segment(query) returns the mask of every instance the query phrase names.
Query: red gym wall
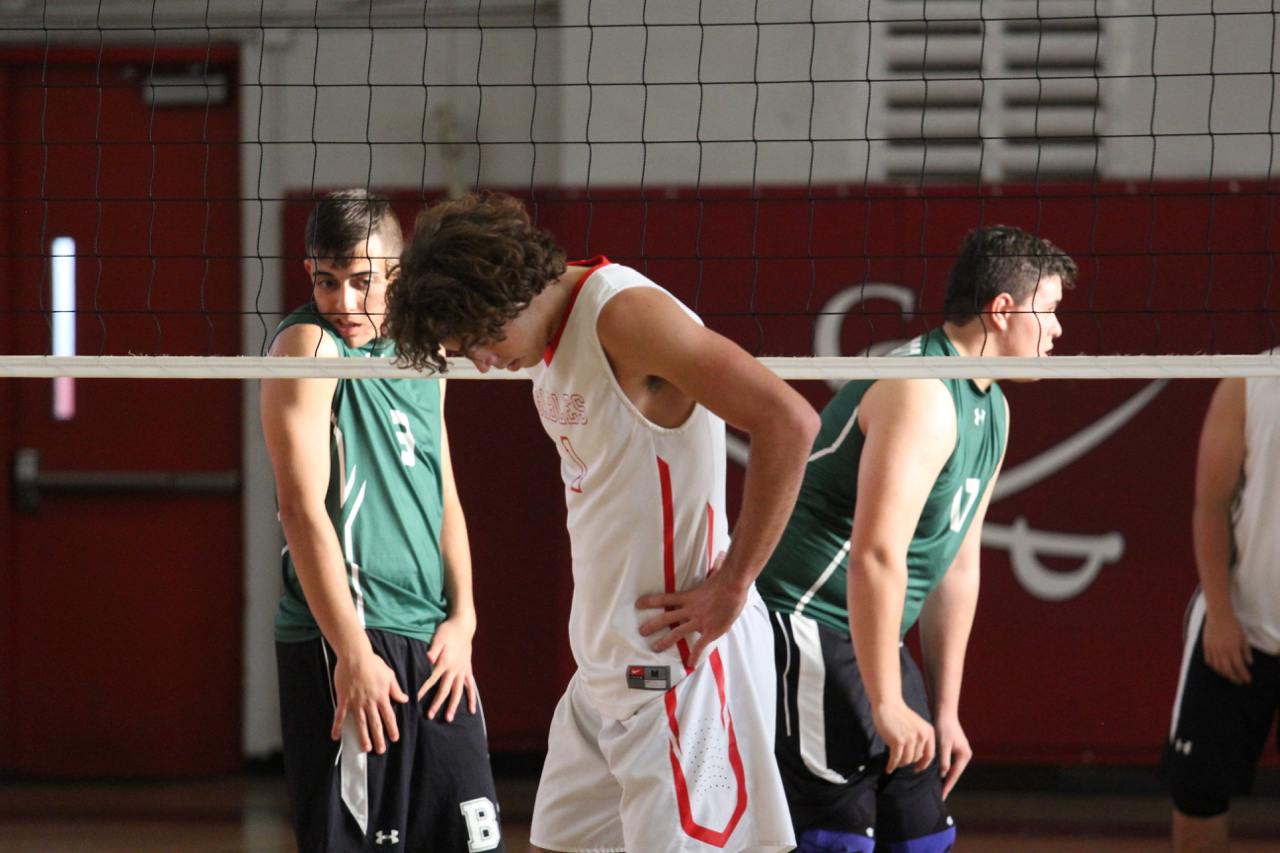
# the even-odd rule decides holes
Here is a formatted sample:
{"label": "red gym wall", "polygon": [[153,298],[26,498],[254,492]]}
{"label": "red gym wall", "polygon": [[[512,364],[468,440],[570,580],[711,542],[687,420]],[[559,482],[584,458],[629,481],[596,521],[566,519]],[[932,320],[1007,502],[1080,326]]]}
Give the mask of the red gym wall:
{"label": "red gym wall", "polygon": [[[43,495],[38,511],[20,512],[6,487],[0,493],[0,772],[64,775],[137,775],[227,772],[243,767],[241,736],[242,545],[239,496],[118,495]],[[0,353],[46,354],[49,346],[49,277],[46,260],[53,237],[71,236],[77,248],[79,354],[235,355],[239,353],[239,122],[236,101],[211,107],[150,108],[142,102],[140,76],[148,68],[172,69],[207,63],[233,72],[235,49],[0,49],[0,330]],[[76,380],[76,414],[70,421],[52,418],[50,379],[0,379],[0,456],[7,466],[19,447],[38,450],[46,472],[240,472],[241,382],[229,380]]]}
{"label": "red gym wall", "polygon": [[[1176,184],[929,189],[928,198],[901,188],[820,187],[768,189],[756,200],[744,190],[590,191],[538,191],[534,208],[540,225],[556,234],[572,258],[600,254],[641,269],[750,351],[763,355],[813,355],[815,314],[837,293],[862,283],[883,283],[907,304],[875,298],[844,308],[839,350],[849,356],[874,343],[912,337],[937,323],[950,259],[966,231],[983,224],[1009,223],[1050,238],[1077,257],[1080,280],[1064,301],[1058,354],[1257,352],[1275,344],[1276,329],[1257,309],[1278,307],[1271,257],[1279,229],[1266,183]],[[1005,478],[1023,487],[990,506],[987,528],[1000,544],[983,550],[983,587],[967,664],[961,716],[980,761],[1027,763],[1154,763],[1167,730],[1180,657],[1182,613],[1196,584],[1189,531],[1194,459],[1199,427],[1213,384],[1206,381],[1057,381],[1004,385],[1013,411]],[[455,382],[450,384],[448,416],[458,480],[472,533],[480,623],[475,658],[494,750],[544,749],[547,722],[572,665],[565,634],[570,578],[558,460],[537,422],[526,382]],[[311,194],[287,204],[285,251],[299,253]],[[299,256],[286,262],[289,306],[307,301],[309,286]],[[421,194],[393,193],[407,228],[420,205]],[[818,381],[798,385],[817,408],[833,393]],[[1066,461],[1061,469],[1032,460],[1060,444]],[[1096,446],[1079,446],[1089,427],[1114,429]],[[731,464],[730,505],[739,500],[741,469]]]}

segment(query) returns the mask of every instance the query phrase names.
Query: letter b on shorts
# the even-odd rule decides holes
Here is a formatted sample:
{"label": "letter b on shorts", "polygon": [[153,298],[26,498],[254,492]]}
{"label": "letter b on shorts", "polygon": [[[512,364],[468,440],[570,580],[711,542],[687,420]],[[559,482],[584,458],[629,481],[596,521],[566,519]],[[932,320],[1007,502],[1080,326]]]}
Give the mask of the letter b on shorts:
{"label": "letter b on shorts", "polygon": [[460,808],[467,825],[469,853],[478,853],[494,849],[498,846],[501,836],[494,804],[487,798],[482,797],[460,803]]}

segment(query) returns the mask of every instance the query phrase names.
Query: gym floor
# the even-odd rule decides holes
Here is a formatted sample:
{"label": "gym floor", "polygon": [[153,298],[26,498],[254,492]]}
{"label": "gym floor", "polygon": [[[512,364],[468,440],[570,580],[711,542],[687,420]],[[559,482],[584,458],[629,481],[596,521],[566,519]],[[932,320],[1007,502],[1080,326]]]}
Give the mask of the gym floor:
{"label": "gym floor", "polygon": [[[186,781],[0,781],[0,853],[286,853],[294,850],[284,784],[277,774],[262,774]],[[962,831],[956,853],[1163,853],[1168,850],[1168,801],[1156,790],[1151,771],[1137,771],[1047,779],[1045,774],[994,773],[975,767],[974,784],[955,791],[949,803]],[[1233,810],[1234,853],[1277,853],[1280,849],[1280,793],[1270,778],[1261,780],[1262,795],[1238,801]],[[521,772],[498,776],[507,848],[510,853],[525,853],[537,776]]]}

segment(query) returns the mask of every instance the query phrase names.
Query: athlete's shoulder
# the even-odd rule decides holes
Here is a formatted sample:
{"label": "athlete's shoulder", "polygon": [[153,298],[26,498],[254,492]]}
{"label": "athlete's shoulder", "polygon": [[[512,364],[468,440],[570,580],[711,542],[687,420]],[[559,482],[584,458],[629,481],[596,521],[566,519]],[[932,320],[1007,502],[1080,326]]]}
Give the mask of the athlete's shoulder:
{"label": "athlete's shoulder", "polygon": [[300,357],[333,357],[342,355],[336,332],[315,309],[314,303],[308,303],[296,309],[282,320],[276,331],[269,349],[269,354],[273,356]]}
{"label": "athlete's shoulder", "polygon": [[954,399],[944,381],[934,378],[914,379],[883,379],[874,383],[863,396],[858,406],[858,422],[868,439],[874,434],[884,435],[909,436],[921,446],[953,447],[958,436],[959,422]]}
{"label": "athlete's shoulder", "polygon": [[281,329],[276,335],[267,354],[277,357],[336,357],[341,355],[338,344],[334,338],[318,325],[302,323]]}
{"label": "athlete's shoulder", "polygon": [[297,325],[312,325],[320,327],[330,326],[319,312],[315,302],[308,302],[296,308],[283,318],[277,327],[276,334],[287,328]]}
{"label": "athlete's shoulder", "polygon": [[878,380],[871,384],[862,395],[860,407],[879,407],[891,411],[928,417],[944,416],[948,413],[954,414],[954,403],[951,392],[945,381],[935,378],[888,378]]}
{"label": "athlete's shoulder", "polygon": [[624,264],[613,262],[603,258],[599,258],[578,265],[590,267],[590,277],[597,277],[601,280],[616,284],[631,285],[642,283],[657,286],[654,282],[638,270]]}
{"label": "athlete's shoulder", "polygon": [[[952,400],[954,390],[945,379],[927,378],[893,379],[880,379],[867,382],[861,393],[863,404],[868,403],[898,411],[907,410],[921,416],[945,416],[946,412],[954,407]],[[915,357],[956,355],[955,351],[941,326],[903,343],[888,353],[887,357]]]}
{"label": "athlete's shoulder", "polygon": [[653,322],[667,322],[665,315],[674,310],[690,318],[702,325],[699,316],[672,293],[637,270],[617,263],[598,269],[587,284],[595,286],[595,298],[602,309],[608,304],[611,312]]}
{"label": "athlete's shoulder", "polygon": [[904,341],[884,355],[891,357],[953,356],[958,354],[944,332],[941,326],[914,338]]}
{"label": "athlete's shoulder", "polygon": [[638,289],[649,289],[670,295],[665,289],[636,269],[618,263],[605,263],[594,268],[585,279],[583,285],[584,290],[594,291],[601,302],[605,302],[622,293]]}

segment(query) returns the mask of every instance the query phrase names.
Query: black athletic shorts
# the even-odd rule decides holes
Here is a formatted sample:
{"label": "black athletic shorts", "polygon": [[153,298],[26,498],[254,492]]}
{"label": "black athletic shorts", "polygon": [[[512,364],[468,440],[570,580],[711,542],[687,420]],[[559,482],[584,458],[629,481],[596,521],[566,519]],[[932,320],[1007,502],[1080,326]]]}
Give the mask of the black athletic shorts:
{"label": "black athletic shorts", "polygon": [[1162,759],[1162,770],[1167,777],[1179,809],[1193,816],[1206,817],[1226,811],[1229,796],[1249,794],[1270,727],[1280,708],[1280,658],[1252,650],[1251,683],[1237,686],[1207,666],[1203,650],[1203,608],[1193,606],[1188,624],[1188,637],[1170,734]]}
{"label": "black athletic shorts", "polygon": [[[375,651],[390,665],[410,702],[403,704],[393,702],[401,739],[388,743],[385,754],[365,753],[365,773],[354,772],[339,754],[341,745],[330,738],[334,714],[333,651],[324,640],[276,644],[286,777],[299,853],[354,853],[358,851],[469,853],[504,851],[482,713],[469,713],[465,696],[452,722],[446,722],[443,708],[432,721],[425,718],[438,684],[419,701],[415,694],[433,670],[426,656],[428,643],[387,632],[370,630],[368,635]],[[366,823],[362,829],[355,813],[365,811]],[[355,803],[355,812],[342,795],[346,775],[347,800]]]}
{"label": "black athletic shorts", "polygon": [[[884,844],[898,844],[947,832],[954,825],[943,801],[937,758],[921,773],[905,767],[886,774],[887,747],[874,728],[869,702],[853,652],[851,637],[804,616],[773,612],[778,704],[775,750],[797,837],[811,829],[867,837]],[[910,708],[927,720],[931,720],[923,677],[904,646],[900,657],[904,699]]]}

